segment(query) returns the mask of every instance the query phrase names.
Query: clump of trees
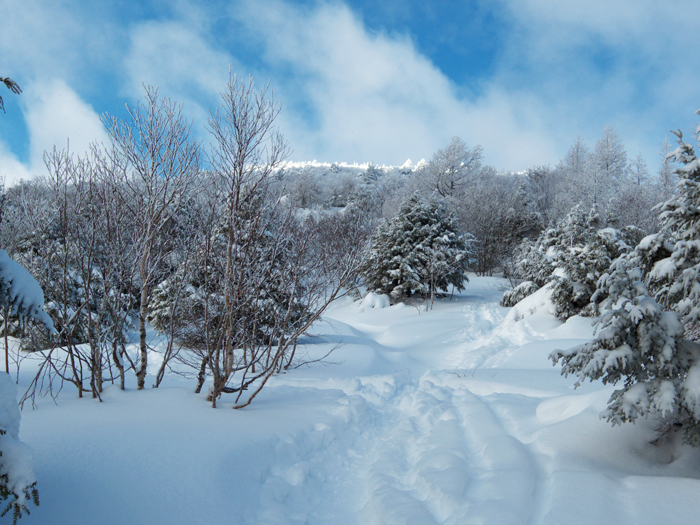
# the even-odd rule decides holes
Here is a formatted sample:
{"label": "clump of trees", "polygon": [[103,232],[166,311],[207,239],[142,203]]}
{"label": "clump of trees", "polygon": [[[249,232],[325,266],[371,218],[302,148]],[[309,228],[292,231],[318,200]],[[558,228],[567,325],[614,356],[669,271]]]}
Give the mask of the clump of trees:
{"label": "clump of trees", "polygon": [[679,179],[677,195],[660,207],[661,232],[646,237],[631,251],[619,257],[599,280],[595,294],[603,314],[598,322],[594,339],[588,343],[572,349],[555,351],[551,356],[553,362],[562,362],[562,373],[576,375],[580,380],[600,380],[604,383],[623,385],[611,395],[607,410],[600,414],[614,425],[646,416],[657,416],[663,420],[662,432],[681,427],[684,441],[693,445],[700,445],[700,346],[684,337],[684,322],[691,326],[700,320],[700,216],[696,207],[700,197],[700,164],[693,146],[683,141],[683,134],[677,131],[679,147],[668,156],[681,165],[674,170]]}
{"label": "clump of trees", "polygon": [[641,231],[633,225],[619,230],[605,224],[595,205],[586,213],[579,204],[562,220],[555,226],[544,231],[534,243],[526,239],[519,247],[515,257],[513,275],[525,281],[504,295],[501,302],[502,306],[511,306],[547,284],[552,283],[552,298],[558,318],[565,320],[575,315],[593,316],[598,314],[597,302],[592,300],[598,280],[608,269],[612,261],[621,255],[630,251],[642,237]]}
{"label": "clump of trees", "polygon": [[[123,390],[130,373],[138,389],[145,388],[149,372],[159,387],[167,369],[177,363],[180,372],[194,377],[197,392],[209,381],[208,398],[215,407],[222,394],[234,394],[234,408],[250,404],[272,375],[299,363],[295,352],[298,339],[334,299],[345,293],[354,278],[368,230],[352,213],[338,220],[330,214],[303,215],[285,195],[277,173],[289,150],[274,124],[280,109],[267,85],[258,91],[251,79],[241,83],[234,75],[226,86],[219,109],[208,119],[212,141],[207,170],[202,169],[203,151],[191,136],[189,123],[183,118],[181,106],[159,96],[157,90],[147,87],[143,101],[128,110],[125,120],[107,116],[103,119],[112,142],[105,147],[95,145],[87,155],[78,157],[66,149],[46,153],[47,177],[9,188],[2,202],[2,245],[35,276],[45,292],[47,313],[54,319],[57,334],[51,339],[35,331],[23,340],[25,349],[42,350],[46,358],[24,399],[33,399],[42,387],[51,390],[63,383],[73,383],[80,397],[86,392],[99,399],[106,382],[117,382]],[[147,334],[148,322],[161,333],[161,343],[154,347]],[[154,352],[162,353],[155,371],[150,363]],[[130,344],[129,333],[138,331],[138,344]]]}

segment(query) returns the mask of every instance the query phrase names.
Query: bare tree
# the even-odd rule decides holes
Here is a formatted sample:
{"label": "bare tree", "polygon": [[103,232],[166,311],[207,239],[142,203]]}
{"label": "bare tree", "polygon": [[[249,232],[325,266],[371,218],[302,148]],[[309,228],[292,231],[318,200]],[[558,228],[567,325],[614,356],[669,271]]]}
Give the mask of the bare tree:
{"label": "bare tree", "polygon": [[482,165],[483,151],[480,145],[470,148],[458,137],[453,137],[450,143],[446,148],[438,150],[433,156],[420,175],[423,179],[423,186],[428,194],[434,191],[444,198],[452,198],[462,193],[470,182],[479,172]]}
{"label": "bare tree", "polygon": [[145,87],[145,103],[140,103],[133,109],[127,106],[128,116],[127,123],[115,117],[104,116],[104,123],[113,142],[112,155],[122,156],[123,160],[113,159],[114,165],[127,165],[122,183],[128,195],[123,204],[127,207],[137,227],[132,240],[138,260],[136,264],[140,288],[139,319],[139,364],[136,369],[137,389],[144,389],[148,358],[148,347],[146,339],[146,317],[152,286],[158,281],[158,271],[168,252],[167,238],[164,234],[173,216],[182,204],[182,198],[200,170],[200,147],[191,139],[190,132],[191,127],[182,113],[182,107],[165,98],[159,98],[155,88]]}
{"label": "bare tree", "polygon": [[299,337],[320,317],[332,300],[342,294],[354,275],[356,251],[347,259],[338,256],[331,242],[321,242],[321,233],[330,228],[320,228],[314,219],[304,222],[298,217],[295,209],[270,195],[270,183],[278,165],[288,154],[287,144],[273,126],[280,109],[267,85],[258,92],[251,78],[242,83],[233,75],[227,84],[219,110],[210,116],[209,125],[215,145],[210,157],[217,188],[222,188],[224,197],[220,203],[211,203],[216,219],[194,262],[195,279],[188,285],[189,293],[182,300],[193,317],[188,321],[198,328],[194,348],[180,357],[194,368],[198,377],[197,390],[201,389],[206,378],[211,378],[208,398],[215,407],[222,393],[236,394],[234,408],[246,407],[263,388],[272,375],[291,364]]}

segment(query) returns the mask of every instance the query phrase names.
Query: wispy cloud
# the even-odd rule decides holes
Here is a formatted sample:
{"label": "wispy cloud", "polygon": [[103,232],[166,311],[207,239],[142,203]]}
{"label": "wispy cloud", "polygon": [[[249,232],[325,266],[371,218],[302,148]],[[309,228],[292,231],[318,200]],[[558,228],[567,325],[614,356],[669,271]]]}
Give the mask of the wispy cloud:
{"label": "wispy cloud", "polygon": [[143,84],[159,87],[159,93],[185,105],[186,114],[194,119],[196,128],[201,136],[208,114],[208,110],[218,104],[218,95],[222,90],[228,77],[228,64],[236,64],[235,59],[224,50],[214,49],[205,39],[206,26],[175,21],[147,22],[135,25],[129,32],[130,45],[124,59],[125,78],[120,92],[131,101],[141,99],[144,93]]}

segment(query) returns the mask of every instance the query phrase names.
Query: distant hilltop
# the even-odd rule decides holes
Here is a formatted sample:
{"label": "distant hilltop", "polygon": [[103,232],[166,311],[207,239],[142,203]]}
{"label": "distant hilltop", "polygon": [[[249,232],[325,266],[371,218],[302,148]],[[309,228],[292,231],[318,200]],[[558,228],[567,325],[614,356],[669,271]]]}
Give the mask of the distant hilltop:
{"label": "distant hilltop", "polygon": [[279,170],[301,171],[308,168],[312,168],[316,170],[326,170],[331,172],[338,171],[350,172],[353,171],[366,171],[371,168],[378,169],[386,172],[403,170],[408,171],[414,171],[428,163],[422,158],[416,165],[408,158],[403,165],[399,166],[374,164],[370,162],[360,163],[335,162],[331,163],[327,162],[320,162],[316,160],[308,161],[288,161],[281,163]]}

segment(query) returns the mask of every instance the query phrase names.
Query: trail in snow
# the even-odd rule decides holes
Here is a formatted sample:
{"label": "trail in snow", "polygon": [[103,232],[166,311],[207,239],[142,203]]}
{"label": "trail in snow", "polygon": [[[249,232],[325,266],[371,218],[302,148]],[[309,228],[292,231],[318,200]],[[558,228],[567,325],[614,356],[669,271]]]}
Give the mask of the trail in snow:
{"label": "trail in snow", "polygon": [[[519,309],[505,309],[496,304],[501,293],[487,287],[458,298],[454,305],[444,302],[436,312],[416,313],[400,305],[393,314],[385,310],[357,313],[349,309],[335,314],[335,330],[348,332],[342,352],[354,366],[353,388],[345,388],[347,395],[363,397],[381,422],[368,446],[372,453],[356,458],[346,465],[358,503],[357,523],[394,524],[470,523],[525,524],[574,522],[579,523],[601,523],[613,516],[618,523],[653,523],[630,504],[630,484],[640,472],[656,476],[664,467],[663,450],[653,450],[647,441],[653,432],[649,425],[636,435],[629,428],[613,429],[597,418],[612,389],[590,384],[575,392],[546,358],[554,348],[564,348],[585,342],[592,334],[590,319],[573,318],[564,326],[548,311],[546,298],[537,295]],[[376,353],[371,361],[350,357],[362,347]],[[324,380],[327,387],[343,385],[344,377]],[[393,366],[394,374],[381,376],[368,375],[373,370],[388,372]],[[601,452],[596,465],[589,456],[597,450]],[[685,451],[697,465],[696,451]],[[570,442],[582,444],[578,452]],[[681,469],[686,476],[693,468]],[[694,487],[696,479],[686,479]],[[591,498],[602,503],[591,505]]]}

